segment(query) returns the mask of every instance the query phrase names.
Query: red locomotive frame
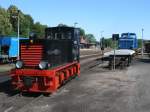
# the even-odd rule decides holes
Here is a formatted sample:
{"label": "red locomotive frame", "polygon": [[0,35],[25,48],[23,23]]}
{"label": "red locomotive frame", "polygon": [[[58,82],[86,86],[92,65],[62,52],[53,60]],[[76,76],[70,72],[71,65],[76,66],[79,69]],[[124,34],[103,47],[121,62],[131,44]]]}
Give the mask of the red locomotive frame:
{"label": "red locomotive frame", "polygon": [[[63,66],[57,67],[50,70],[46,70],[30,69],[14,69],[11,71],[12,83],[13,87],[16,89],[18,89],[25,92],[25,91],[30,92],[37,92],[52,93],[56,91],[60,86],[64,84],[65,81],[67,81],[72,78],[76,76],[80,77],[80,64],[77,62],[72,62],[74,63],[69,63]],[[29,87],[29,88],[25,86],[21,77],[27,77],[25,76],[29,77],[33,77],[35,80],[31,83],[33,83],[31,87]]]}

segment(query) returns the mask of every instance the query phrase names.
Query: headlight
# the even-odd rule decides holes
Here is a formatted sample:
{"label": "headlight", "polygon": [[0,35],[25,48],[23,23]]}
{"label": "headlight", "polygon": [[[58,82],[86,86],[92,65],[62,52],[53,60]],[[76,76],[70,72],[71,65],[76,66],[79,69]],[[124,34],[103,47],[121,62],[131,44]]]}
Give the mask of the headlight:
{"label": "headlight", "polygon": [[39,65],[39,68],[42,69],[47,69],[48,67],[48,62],[42,61],[41,61]]}
{"label": "headlight", "polygon": [[23,62],[19,60],[19,61],[16,62],[16,68],[20,68],[19,69],[23,67]]}

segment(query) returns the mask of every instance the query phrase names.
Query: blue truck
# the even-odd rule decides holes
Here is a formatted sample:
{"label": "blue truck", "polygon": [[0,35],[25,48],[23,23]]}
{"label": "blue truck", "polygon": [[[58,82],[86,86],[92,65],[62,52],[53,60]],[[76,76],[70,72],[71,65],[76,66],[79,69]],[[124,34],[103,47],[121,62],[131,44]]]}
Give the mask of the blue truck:
{"label": "blue truck", "polygon": [[135,33],[122,33],[120,38],[119,39],[118,44],[118,48],[121,49],[133,49],[133,50],[138,48],[138,42],[137,37]]}
{"label": "blue truck", "polygon": [[[17,59],[18,53],[18,38],[16,37],[0,37],[0,63],[3,63],[11,61],[15,61]],[[20,39],[26,39],[28,38],[24,38],[20,37]]]}

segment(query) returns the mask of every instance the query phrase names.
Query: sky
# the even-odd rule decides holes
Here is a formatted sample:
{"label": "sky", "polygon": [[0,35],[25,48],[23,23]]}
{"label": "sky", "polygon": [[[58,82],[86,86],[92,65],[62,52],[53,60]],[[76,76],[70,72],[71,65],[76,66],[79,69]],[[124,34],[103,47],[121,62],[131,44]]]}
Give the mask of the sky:
{"label": "sky", "polygon": [[0,0],[0,6],[4,8],[8,8],[11,5],[15,5],[26,14],[30,14],[36,22],[38,21],[49,26],[55,26],[61,23],[73,26],[75,22],[79,23],[76,26],[84,29],[86,33],[93,33],[97,40],[101,39],[101,35],[107,38],[112,36],[112,34],[117,33],[133,32],[137,34],[138,38],[141,38],[142,27],[144,30],[144,39],[150,39],[150,0]]}

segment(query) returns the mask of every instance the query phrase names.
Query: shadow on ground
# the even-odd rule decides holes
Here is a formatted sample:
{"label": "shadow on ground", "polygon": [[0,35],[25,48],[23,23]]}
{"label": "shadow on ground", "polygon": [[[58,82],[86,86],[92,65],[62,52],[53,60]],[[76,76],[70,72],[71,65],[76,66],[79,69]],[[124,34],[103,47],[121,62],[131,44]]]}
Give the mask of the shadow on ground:
{"label": "shadow on ground", "polygon": [[10,80],[0,83],[0,92],[2,92],[6,94],[11,97],[12,96],[14,96],[18,94],[19,95],[29,97],[37,97],[41,95],[41,93],[37,93],[23,92],[21,93],[20,91],[14,90],[13,86],[11,84],[11,80]]}
{"label": "shadow on ground", "polygon": [[7,81],[3,81],[5,82],[0,83],[0,92],[2,92],[8,95],[9,96],[13,96],[19,93],[19,91],[14,91],[12,85],[11,86],[11,81],[9,80]]}
{"label": "shadow on ground", "polygon": [[139,59],[139,61],[146,63],[150,63],[150,58],[148,59]]}

